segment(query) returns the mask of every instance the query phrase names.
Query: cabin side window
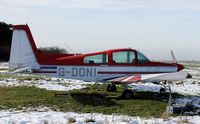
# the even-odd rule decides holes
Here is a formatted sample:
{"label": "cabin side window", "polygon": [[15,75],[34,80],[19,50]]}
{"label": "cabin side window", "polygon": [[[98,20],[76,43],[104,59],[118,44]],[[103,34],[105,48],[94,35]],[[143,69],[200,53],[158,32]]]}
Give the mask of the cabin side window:
{"label": "cabin side window", "polygon": [[113,63],[120,63],[124,64],[123,63],[125,64],[129,63],[128,64],[137,62],[135,60],[135,53],[132,51],[123,51],[121,52],[113,52],[112,56],[113,58]]}
{"label": "cabin side window", "polygon": [[106,54],[96,54],[98,55],[93,55],[84,57],[83,63],[84,62],[86,64],[104,64],[108,63],[108,55]]}
{"label": "cabin side window", "polygon": [[149,62],[150,60],[140,52],[139,51],[137,52],[138,58],[138,63],[143,64]]}

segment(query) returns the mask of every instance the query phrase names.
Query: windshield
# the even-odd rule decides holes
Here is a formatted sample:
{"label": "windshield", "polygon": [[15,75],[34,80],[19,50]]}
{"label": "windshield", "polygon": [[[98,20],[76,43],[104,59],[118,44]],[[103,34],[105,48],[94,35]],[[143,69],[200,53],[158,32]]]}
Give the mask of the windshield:
{"label": "windshield", "polygon": [[142,63],[140,64],[146,63],[150,61],[147,57],[140,52],[139,51],[137,52],[138,56],[138,63]]}

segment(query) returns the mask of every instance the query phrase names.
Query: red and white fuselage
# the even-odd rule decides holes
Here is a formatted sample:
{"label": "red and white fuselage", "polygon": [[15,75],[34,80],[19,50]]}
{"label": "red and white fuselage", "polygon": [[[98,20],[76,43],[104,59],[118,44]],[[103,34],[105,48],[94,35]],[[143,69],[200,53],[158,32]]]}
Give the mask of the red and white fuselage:
{"label": "red and white fuselage", "polygon": [[36,74],[64,78],[75,79],[88,81],[103,82],[109,81],[118,82],[132,82],[141,80],[142,81],[148,81],[171,80],[178,80],[184,78],[186,75],[186,73],[179,72],[185,68],[182,64],[173,63],[153,62],[149,60],[143,54],[136,50],[127,48],[121,49],[116,49],[86,54],[51,54],[39,53],[36,46],[30,30],[27,25],[18,25],[13,27],[13,37],[12,42],[10,59],[9,64],[10,64],[10,68],[19,71],[24,71]]}

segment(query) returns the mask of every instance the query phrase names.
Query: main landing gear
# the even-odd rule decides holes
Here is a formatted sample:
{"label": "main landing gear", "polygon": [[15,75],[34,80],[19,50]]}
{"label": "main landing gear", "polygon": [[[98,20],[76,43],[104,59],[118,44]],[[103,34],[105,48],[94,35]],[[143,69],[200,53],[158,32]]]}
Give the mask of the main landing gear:
{"label": "main landing gear", "polygon": [[[134,94],[133,90],[127,89],[127,85],[125,83],[124,87],[124,91],[122,93],[122,98],[125,99],[132,99],[134,95]],[[115,84],[108,84],[107,89],[108,92],[116,92],[117,88]]]}
{"label": "main landing gear", "polygon": [[123,84],[124,88],[124,91],[122,93],[122,98],[125,99],[132,99],[134,95],[134,91],[130,89],[128,89],[127,84]]}
{"label": "main landing gear", "polygon": [[126,89],[122,92],[122,98],[125,99],[132,99],[134,95],[134,92],[132,90]]}

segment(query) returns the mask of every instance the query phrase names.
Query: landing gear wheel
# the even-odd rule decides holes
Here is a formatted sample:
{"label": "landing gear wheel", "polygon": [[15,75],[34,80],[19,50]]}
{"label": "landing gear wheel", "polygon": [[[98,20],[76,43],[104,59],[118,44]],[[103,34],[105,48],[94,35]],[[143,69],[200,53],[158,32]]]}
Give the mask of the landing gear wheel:
{"label": "landing gear wheel", "polygon": [[108,92],[116,92],[116,91],[117,88],[115,84],[108,84],[107,89]]}
{"label": "landing gear wheel", "polygon": [[122,94],[122,98],[125,99],[129,99],[133,98],[134,93],[133,92],[132,90],[124,90]]}
{"label": "landing gear wheel", "polygon": [[165,88],[161,88],[159,92],[160,95],[166,94],[166,89]]}

